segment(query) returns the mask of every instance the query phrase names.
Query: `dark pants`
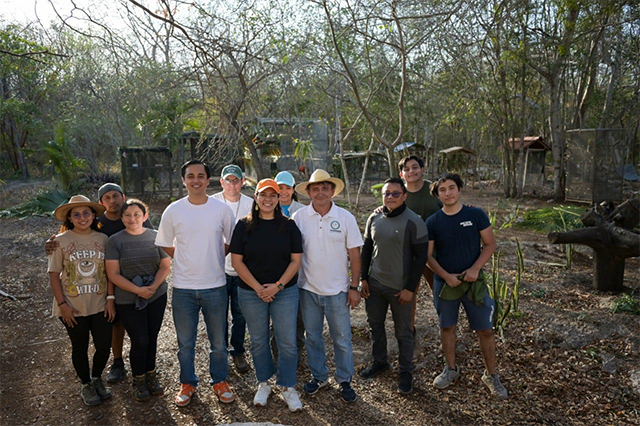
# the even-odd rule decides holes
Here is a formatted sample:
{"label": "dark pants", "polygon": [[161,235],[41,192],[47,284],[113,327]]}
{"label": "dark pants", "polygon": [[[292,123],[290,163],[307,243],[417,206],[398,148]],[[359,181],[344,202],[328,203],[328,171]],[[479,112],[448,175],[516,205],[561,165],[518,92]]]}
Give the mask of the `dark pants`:
{"label": "dark pants", "polygon": [[398,299],[395,295],[399,291],[386,286],[370,278],[369,283],[370,295],[366,300],[365,304],[369,325],[371,329],[372,353],[374,361],[383,364],[388,363],[387,341],[385,327],[385,320],[389,306],[391,308],[396,338],[398,342],[399,352],[398,360],[400,373],[413,371],[414,337],[411,322],[411,304],[403,305],[399,303]]}
{"label": "dark pants", "polygon": [[130,338],[131,343],[130,356],[131,371],[134,376],[139,376],[155,369],[156,365],[157,340],[162,324],[167,302],[167,295],[164,294],[141,310],[135,310],[135,304],[126,304],[116,305],[117,312]]}
{"label": "dark pants", "polygon": [[228,312],[230,307],[232,319],[230,344],[231,348],[230,354],[233,356],[239,356],[245,352],[244,343],[246,326],[246,322],[238,301],[238,285],[239,277],[235,276],[226,275],[226,287],[228,294],[227,327],[225,334],[225,342],[229,343],[228,318]]}
{"label": "dark pants", "polygon": [[[82,317],[74,317],[77,322],[72,328],[68,326],[60,319],[68,332],[72,345],[72,360],[75,371],[83,384],[91,382],[91,377],[101,377],[110,355],[111,342],[112,336],[112,325],[104,315],[104,312],[100,312],[93,315]],[[95,348],[95,353],[93,359],[93,366],[90,374],[88,351],[90,334],[92,336]]]}

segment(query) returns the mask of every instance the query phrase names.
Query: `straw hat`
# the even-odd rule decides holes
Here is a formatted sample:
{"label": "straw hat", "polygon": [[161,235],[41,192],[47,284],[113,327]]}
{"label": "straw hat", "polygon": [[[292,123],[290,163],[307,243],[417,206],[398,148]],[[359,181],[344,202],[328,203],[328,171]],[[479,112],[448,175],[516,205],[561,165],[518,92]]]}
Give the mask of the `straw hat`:
{"label": "straw hat", "polygon": [[335,186],[334,197],[341,193],[344,188],[344,182],[340,179],[331,177],[327,171],[320,169],[316,169],[312,174],[308,182],[304,182],[297,185],[295,189],[300,194],[308,197],[307,188],[309,184],[325,182],[332,182]]}
{"label": "straw hat", "polygon": [[90,207],[96,212],[96,216],[101,216],[106,211],[105,207],[99,204],[91,202],[86,196],[82,195],[75,195],[71,197],[68,203],[64,204],[60,206],[55,209],[54,214],[55,218],[62,222],[64,222],[67,218],[68,212],[72,209],[76,207]]}

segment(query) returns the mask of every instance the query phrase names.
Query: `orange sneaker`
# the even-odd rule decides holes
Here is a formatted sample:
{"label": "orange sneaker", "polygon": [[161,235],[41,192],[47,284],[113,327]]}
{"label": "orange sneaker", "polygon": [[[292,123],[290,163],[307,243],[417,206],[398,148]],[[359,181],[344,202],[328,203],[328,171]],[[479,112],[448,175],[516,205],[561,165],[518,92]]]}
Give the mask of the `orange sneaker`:
{"label": "orange sneaker", "polygon": [[186,384],[182,384],[179,392],[175,398],[175,402],[178,407],[184,407],[188,405],[191,401],[192,397],[196,391],[196,387]]}
{"label": "orange sneaker", "polygon": [[227,382],[226,381],[222,381],[217,383],[213,384],[213,389],[215,393],[219,398],[220,402],[225,403],[230,403],[235,400],[235,396],[231,390]]}

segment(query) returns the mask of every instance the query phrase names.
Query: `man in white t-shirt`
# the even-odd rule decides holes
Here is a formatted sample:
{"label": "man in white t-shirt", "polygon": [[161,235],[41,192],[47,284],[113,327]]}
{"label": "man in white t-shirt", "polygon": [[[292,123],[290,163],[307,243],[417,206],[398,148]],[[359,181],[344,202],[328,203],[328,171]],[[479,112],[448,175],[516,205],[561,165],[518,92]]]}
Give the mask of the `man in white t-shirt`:
{"label": "man in white t-shirt", "polygon": [[229,368],[225,337],[226,323],[227,295],[224,262],[234,225],[233,211],[225,203],[208,196],[206,192],[210,177],[209,167],[198,160],[190,160],[181,167],[182,180],[188,192],[187,196],[170,204],[163,213],[155,243],[166,251],[174,260],[172,295],[172,310],[179,350],[180,376],[181,388],[175,399],[176,404],[181,407],[189,404],[199,382],[195,372],[195,348],[200,310],[203,314],[210,346],[209,357],[211,381],[214,391],[222,403],[231,403],[236,398],[226,381]]}
{"label": "man in white t-shirt", "polygon": [[296,190],[299,194],[311,197],[312,203],[294,213],[293,218],[302,234],[303,244],[302,264],[299,275],[300,301],[306,334],[305,346],[307,351],[308,363],[313,377],[304,387],[305,392],[311,395],[328,384],[329,372],[326,362],[323,334],[324,321],[326,317],[334,347],[336,370],[334,377],[336,382],[340,385],[342,399],[347,402],[355,402],[357,395],[350,385],[354,371],[350,316],[350,307],[355,308],[360,302],[359,278],[361,265],[360,248],[364,243],[354,215],[334,204],[331,197],[339,194],[344,188],[344,183],[339,178],[333,178],[324,170],[318,169],[311,175],[310,180],[296,186]]}
{"label": "man in white t-shirt", "polygon": [[[228,294],[228,304],[231,311],[232,321],[230,341],[229,342],[228,324],[224,342],[231,345],[230,353],[237,371],[245,374],[250,368],[246,360],[244,344],[246,323],[239,304],[237,291],[239,278],[237,273],[231,265],[231,254],[227,254],[225,261],[226,286]],[[243,172],[239,166],[231,164],[223,167],[220,181],[223,191],[212,195],[216,199],[222,201],[233,210],[235,224],[243,217],[249,214],[251,210],[253,199],[241,193],[241,189],[244,184]],[[228,322],[228,310],[227,312],[227,324]]]}

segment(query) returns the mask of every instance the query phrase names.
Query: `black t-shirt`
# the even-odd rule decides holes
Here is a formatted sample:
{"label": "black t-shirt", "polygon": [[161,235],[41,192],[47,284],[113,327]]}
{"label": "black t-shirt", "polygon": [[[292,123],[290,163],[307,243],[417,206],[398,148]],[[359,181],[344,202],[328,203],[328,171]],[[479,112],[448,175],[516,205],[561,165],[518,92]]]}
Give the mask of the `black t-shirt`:
{"label": "black t-shirt", "polygon": [[[291,262],[291,253],[302,253],[302,239],[300,231],[293,220],[287,219],[283,230],[279,231],[275,220],[261,220],[258,224],[250,233],[246,232],[247,219],[242,218],[237,224],[234,230],[230,245],[229,252],[243,255],[243,261],[256,280],[262,284],[271,283],[278,281]],[[297,283],[298,275],[296,274],[284,287],[290,287]],[[239,284],[243,289],[254,290],[240,278]]]}
{"label": "black t-shirt", "polygon": [[[116,233],[121,231],[125,229],[125,225],[120,218],[114,221],[107,218],[105,214],[96,218],[99,223],[98,231],[110,237]],[[149,229],[155,229],[148,219],[143,223],[143,227]]]}

